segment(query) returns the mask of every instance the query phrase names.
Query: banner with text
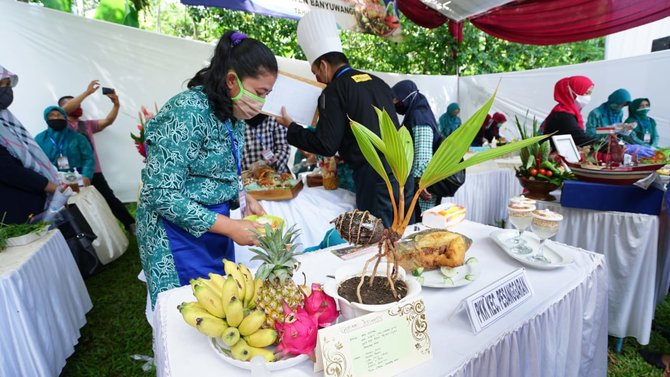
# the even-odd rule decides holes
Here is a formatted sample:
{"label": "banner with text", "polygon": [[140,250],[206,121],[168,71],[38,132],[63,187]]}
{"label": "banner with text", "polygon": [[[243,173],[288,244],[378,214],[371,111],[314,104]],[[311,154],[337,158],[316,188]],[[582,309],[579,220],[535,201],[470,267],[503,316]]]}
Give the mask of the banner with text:
{"label": "banner with text", "polygon": [[334,13],[339,26],[343,29],[373,34],[398,41],[401,37],[401,27],[395,0],[246,0],[242,1],[236,0],[181,0],[183,4],[217,7],[291,19],[298,19],[311,10],[316,9],[324,10]]}

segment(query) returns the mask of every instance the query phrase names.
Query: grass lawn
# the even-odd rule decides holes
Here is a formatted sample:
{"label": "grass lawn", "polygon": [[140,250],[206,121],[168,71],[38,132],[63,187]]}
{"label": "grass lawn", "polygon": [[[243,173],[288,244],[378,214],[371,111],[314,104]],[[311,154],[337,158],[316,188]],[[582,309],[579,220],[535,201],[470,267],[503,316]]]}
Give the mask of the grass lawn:
{"label": "grass lawn", "polygon": [[[143,362],[132,360],[130,356],[136,354],[152,356],[152,336],[150,327],[145,318],[146,290],[145,284],[136,279],[141,267],[135,237],[130,237],[130,246],[124,255],[107,266],[104,271],[86,280],[86,284],[93,303],[93,308],[87,315],[87,323],[81,331],[81,337],[73,355],[67,360],[67,364],[62,372],[61,377],[94,377],[111,376],[126,377],[155,375],[153,371],[147,373],[142,370]],[[626,338],[622,354],[614,353],[616,339],[610,337],[609,342],[610,347],[608,371],[608,377],[626,377],[661,376],[661,371],[648,364],[639,356],[638,349],[642,347],[632,338]],[[666,297],[666,301],[657,308],[655,322],[664,327],[670,329],[670,302]],[[654,352],[670,353],[670,342],[654,331],[648,349]],[[491,375],[505,376],[493,371]]]}

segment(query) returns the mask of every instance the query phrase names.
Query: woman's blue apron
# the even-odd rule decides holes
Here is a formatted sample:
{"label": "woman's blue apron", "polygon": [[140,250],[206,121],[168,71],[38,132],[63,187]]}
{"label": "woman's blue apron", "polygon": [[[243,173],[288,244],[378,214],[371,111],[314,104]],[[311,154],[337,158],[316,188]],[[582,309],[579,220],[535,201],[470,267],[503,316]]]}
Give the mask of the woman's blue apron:
{"label": "woman's blue apron", "polygon": [[[191,279],[195,279],[199,277],[208,277],[209,272],[223,274],[223,257],[228,260],[235,261],[235,253],[233,241],[229,237],[211,232],[207,232],[197,238],[179,226],[163,218],[163,222],[168,239],[175,266],[181,285],[187,285]],[[218,205],[204,206],[209,209],[224,216],[230,216],[230,204],[226,202]]]}

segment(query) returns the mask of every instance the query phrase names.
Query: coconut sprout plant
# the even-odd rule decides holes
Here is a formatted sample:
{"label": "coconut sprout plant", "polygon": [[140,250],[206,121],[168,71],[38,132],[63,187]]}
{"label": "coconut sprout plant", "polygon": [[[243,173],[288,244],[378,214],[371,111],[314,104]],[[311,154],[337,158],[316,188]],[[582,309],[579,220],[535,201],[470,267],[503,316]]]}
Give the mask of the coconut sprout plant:
{"label": "coconut sprout plant", "polygon": [[[386,111],[375,108],[379,121],[381,138],[364,126],[352,120],[350,122],[356,140],[366,160],[385,182],[393,209],[394,217],[390,228],[385,229],[379,242],[377,253],[366,261],[356,291],[359,303],[363,303],[361,296],[361,289],[365,281],[365,274],[371,262],[375,262],[369,281],[371,287],[381,261],[386,259],[386,276],[391,292],[397,300],[401,299],[394,286],[398,276],[396,244],[403,234],[409,223],[421,192],[432,185],[464,169],[535,144],[547,136],[530,137],[523,140],[478,153],[467,159],[463,159],[491,107],[496,93],[469,119],[445,139],[436,151],[424,172],[407,210],[404,199],[404,186],[412,170],[414,154],[413,140],[407,128],[403,127],[397,129]],[[384,167],[380,154],[384,156],[397,183],[398,192],[394,194],[394,188]]]}

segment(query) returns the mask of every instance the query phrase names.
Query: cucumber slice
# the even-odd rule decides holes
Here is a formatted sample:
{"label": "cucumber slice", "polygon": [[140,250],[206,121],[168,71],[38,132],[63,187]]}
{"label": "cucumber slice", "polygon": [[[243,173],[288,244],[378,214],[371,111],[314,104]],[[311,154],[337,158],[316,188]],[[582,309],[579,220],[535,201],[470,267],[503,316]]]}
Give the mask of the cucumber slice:
{"label": "cucumber slice", "polygon": [[465,279],[469,281],[472,281],[476,279],[476,276],[471,274],[469,274],[465,276]]}
{"label": "cucumber slice", "polygon": [[475,264],[479,262],[477,258],[475,257],[471,257],[467,259],[465,263],[468,264]]}
{"label": "cucumber slice", "polygon": [[440,272],[446,277],[448,278],[452,278],[456,276],[458,273],[456,269],[457,268],[453,268],[444,266],[440,268]]}
{"label": "cucumber slice", "polygon": [[452,285],[452,286],[454,285],[454,281],[450,278],[448,277],[444,277],[443,280],[444,284],[448,285]]}

